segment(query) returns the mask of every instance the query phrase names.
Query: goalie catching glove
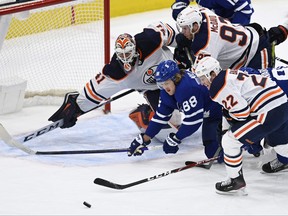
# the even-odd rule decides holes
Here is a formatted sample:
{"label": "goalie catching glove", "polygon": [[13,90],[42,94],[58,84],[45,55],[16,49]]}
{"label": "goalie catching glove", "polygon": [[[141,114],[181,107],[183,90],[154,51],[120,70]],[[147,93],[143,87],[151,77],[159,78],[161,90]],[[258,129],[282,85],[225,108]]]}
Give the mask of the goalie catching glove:
{"label": "goalie catching glove", "polygon": [[71,127],[75,125],[78,117],[84,113],[79,107],[76,101],[76,100],[79,95],[79,93],[77,92],[70,92],[66,94],[65,97],[64,101],[62,105],[48,120],[54,122],[59,121],[57,120],[63,119],[64,121],[63,125],[59,127],[62,128],[67,128]]}
{"label": "goalie catching glove", "polygon": [[133,155],[134,156],[141,156],[147,148],[146,146],[150,144],[151,142],[151,140],[145,142],[143,137],[144,135],[144,133],[142,133],[138,135],[132,142],[129,148],[129,151],[127,153],[129,157]]}

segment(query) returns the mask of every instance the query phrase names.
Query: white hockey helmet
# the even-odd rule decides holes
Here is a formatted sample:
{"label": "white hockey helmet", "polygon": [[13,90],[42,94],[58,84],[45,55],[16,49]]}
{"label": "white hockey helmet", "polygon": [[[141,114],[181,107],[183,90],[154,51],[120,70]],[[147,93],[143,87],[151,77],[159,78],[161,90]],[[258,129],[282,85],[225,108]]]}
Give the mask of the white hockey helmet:
{"label": "white hockey helmet", "polygon": [[199,29],[202,23],[202,15],[198,7],[188,6],[178,14],[176,21],[176,25],[178,29],[179,32],[182,32],[182,28],[185,26],[188,26],[192,34],[196,32],[192,32],[193,28],[193,24],[196,22],[199,26]]}
{"label": "white hockey helmet", "polygon": [[215,58],[209,56],[201,59],[198,63],[195,68],[195,73],[198,78],[205,76],[210,82],[211,76],[211,72],[215,72],[217,76],[222,69],[219,63]]}
{"label": "white hockey helmet", "polygon": [[117,56],[118,60],[119,60],[123,63],[125,71],[130,71],[135,62],[136,56],[137,58],[136,48],[136,44],[134,39],[130,34],[124,33],[125,34],[120,34],[117,38],[115,42],[115,52]]}

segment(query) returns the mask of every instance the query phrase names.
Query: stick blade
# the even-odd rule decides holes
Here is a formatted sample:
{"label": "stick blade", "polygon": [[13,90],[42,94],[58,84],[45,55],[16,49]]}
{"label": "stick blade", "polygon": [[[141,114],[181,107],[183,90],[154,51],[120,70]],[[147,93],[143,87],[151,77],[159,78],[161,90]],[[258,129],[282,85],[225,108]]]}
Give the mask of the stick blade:
{"label": "stick blade", "polygon": [[209,164],[198,164],[197,166],[197,162],[193,161],[185,161],[185,165],[192,165],[193,164],[197,167],[205,168],[206,169],[210,169],[210,168]]}
{"label": "stick blade", "polygon": [[94,181],[94,183],[105,187],[109,187],[109,188],[121,190],[125,188],[123,185],[121,185],[114,183],[110,181],[108,181],[104,179],[100,178],[96,178]]}
{"label": "stick blade", "polygon": [[28,154],[32,154],[30,155],[36,154],[34,153],[36,152],[31,149],[21,144],[21,143],[14,139],[12,137],[4,127],[1,123],[0,126],[0,137],[5,143],[11,147],[15,147],[27,153]]}

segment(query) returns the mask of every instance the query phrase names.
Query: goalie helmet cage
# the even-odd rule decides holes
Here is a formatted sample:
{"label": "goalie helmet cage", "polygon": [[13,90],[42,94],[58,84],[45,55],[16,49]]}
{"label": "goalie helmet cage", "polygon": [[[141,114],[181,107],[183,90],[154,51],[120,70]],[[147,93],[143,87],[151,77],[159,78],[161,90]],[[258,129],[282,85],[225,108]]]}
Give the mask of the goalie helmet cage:
{"label": "goalie helmet cage", "polygon": [[[0,0],[0,81],[12,79],[19,77],[27,81],[27,86],[25,92],[24,106],[44,104],[62,104],[64,95],[68,92],[81,90],[85,84],[99,72],[101,71],[105,63],[110,61],[110,0],[32,0],[8,1]],[[110,104],[106,104],[104,110],[105,114],[110,111]]]}

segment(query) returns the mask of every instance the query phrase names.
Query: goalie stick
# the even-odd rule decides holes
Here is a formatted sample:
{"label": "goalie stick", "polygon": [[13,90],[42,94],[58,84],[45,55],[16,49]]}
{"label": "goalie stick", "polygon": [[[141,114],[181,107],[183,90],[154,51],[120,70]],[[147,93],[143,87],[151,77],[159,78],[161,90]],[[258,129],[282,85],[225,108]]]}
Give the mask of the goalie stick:
{"label": "goalie stick", "polygon": [[28,154],[32,155],[35,154],[35,151],[34,151],[28,147],[25,146],[21,143],[11,137],[11,136],[3,126],[4,125],[0,124],[0,136],[3,141],[8,145],[12,147],[15,147],[27,153]]}
{"label": "goalie stick", "polygon": [[191,68],[193,66],[194,62],[190,52],[188,48],[186,47],[184,48],[187,56],[191,64]]}
{"label": "goalie stick", "polygon": [[141,180],[137,181],[127,184],[120,184],[114,183],[110,181],[100,178],[96,178],[94,181],[94,183],[102,186],[107,187],[114,189],[121,190],[134,186],[144,183],[161,178],[162,177],[168,176],[170,174],[177,173],[184,170],[200,165],[208,162],[213,161],[218,159],[218,155],[217,157],[215,157],[200,161],[187,165],[183,167],[178,168],[168,171],[162,173],[151,177],[145,178]]}
{"label": "goalie stick", "polygon": [[[130,149],[128,148],[119,148],[111,149],[91,150],[79,150],[59,151],[35,151],[24,145],[18,141],[13,139],[11,136],[2,125],[1,123],[0,125],[0,135],[3,141],[7,144],[12,147],[15,147],[31,155],[58,155],[77,154],[86,154],[105,153],[113,153],[126,152]],[[158,149],[163,146],[150,146],[143,150],[146,150]]]}
{"label": "goalie stick", "polygon": [[[37,130],[21,137],[17,140],[13,139],[6,129],[4,127],[1,123],[0,126],[0,138],[8,145],[12,147],[15,147],[29,154],[35,154],[35,151],[23,145],[23,143],[28,141],[37,137],[53,130],[63,125],[64,121],[65,120],[61,119]],[[122,97],[135,91],[134,89],[129,89],[131,90],[126,91],[107,100],[90,110],[85,113],[87,113],[104,105],[111,102],[116,100]]]}
{"label": "goalie stick", "polygon": [[[57,128],[62,126],[64,122],[63,123],[63,119],[61,119],[57,121],[43,127],[23,136],[18,139],[19,142],[22,143],[26,142],[37,137],[53,130]],[[103,102],[97,106],[87,112],[85,113],[87,113],[100,107],[106,104],[116,100],[135,91],[134,89],[130,89],[130,90],[124,92],[109,99]],[[5,135],[5,132],[8,133],[5,129],[3,125],[1,125],[0,130],[0,138],[2,138],[1,131],[1,129]],[[5,131],[3,131],[4,128]]]}
{"label": "goalie stick", "polygon": [[[117,148],[113,149],[109,149],[93,150],[78,150],[60,151],[36,151],[35,154],[38,155],[59,155],[76,154],[87,154],[104,153],[112,153],[127,152],[131,149],[128,148]],[[147,146],[143,149],[146,150],[152,150],[162,148],[162,146]]]}

